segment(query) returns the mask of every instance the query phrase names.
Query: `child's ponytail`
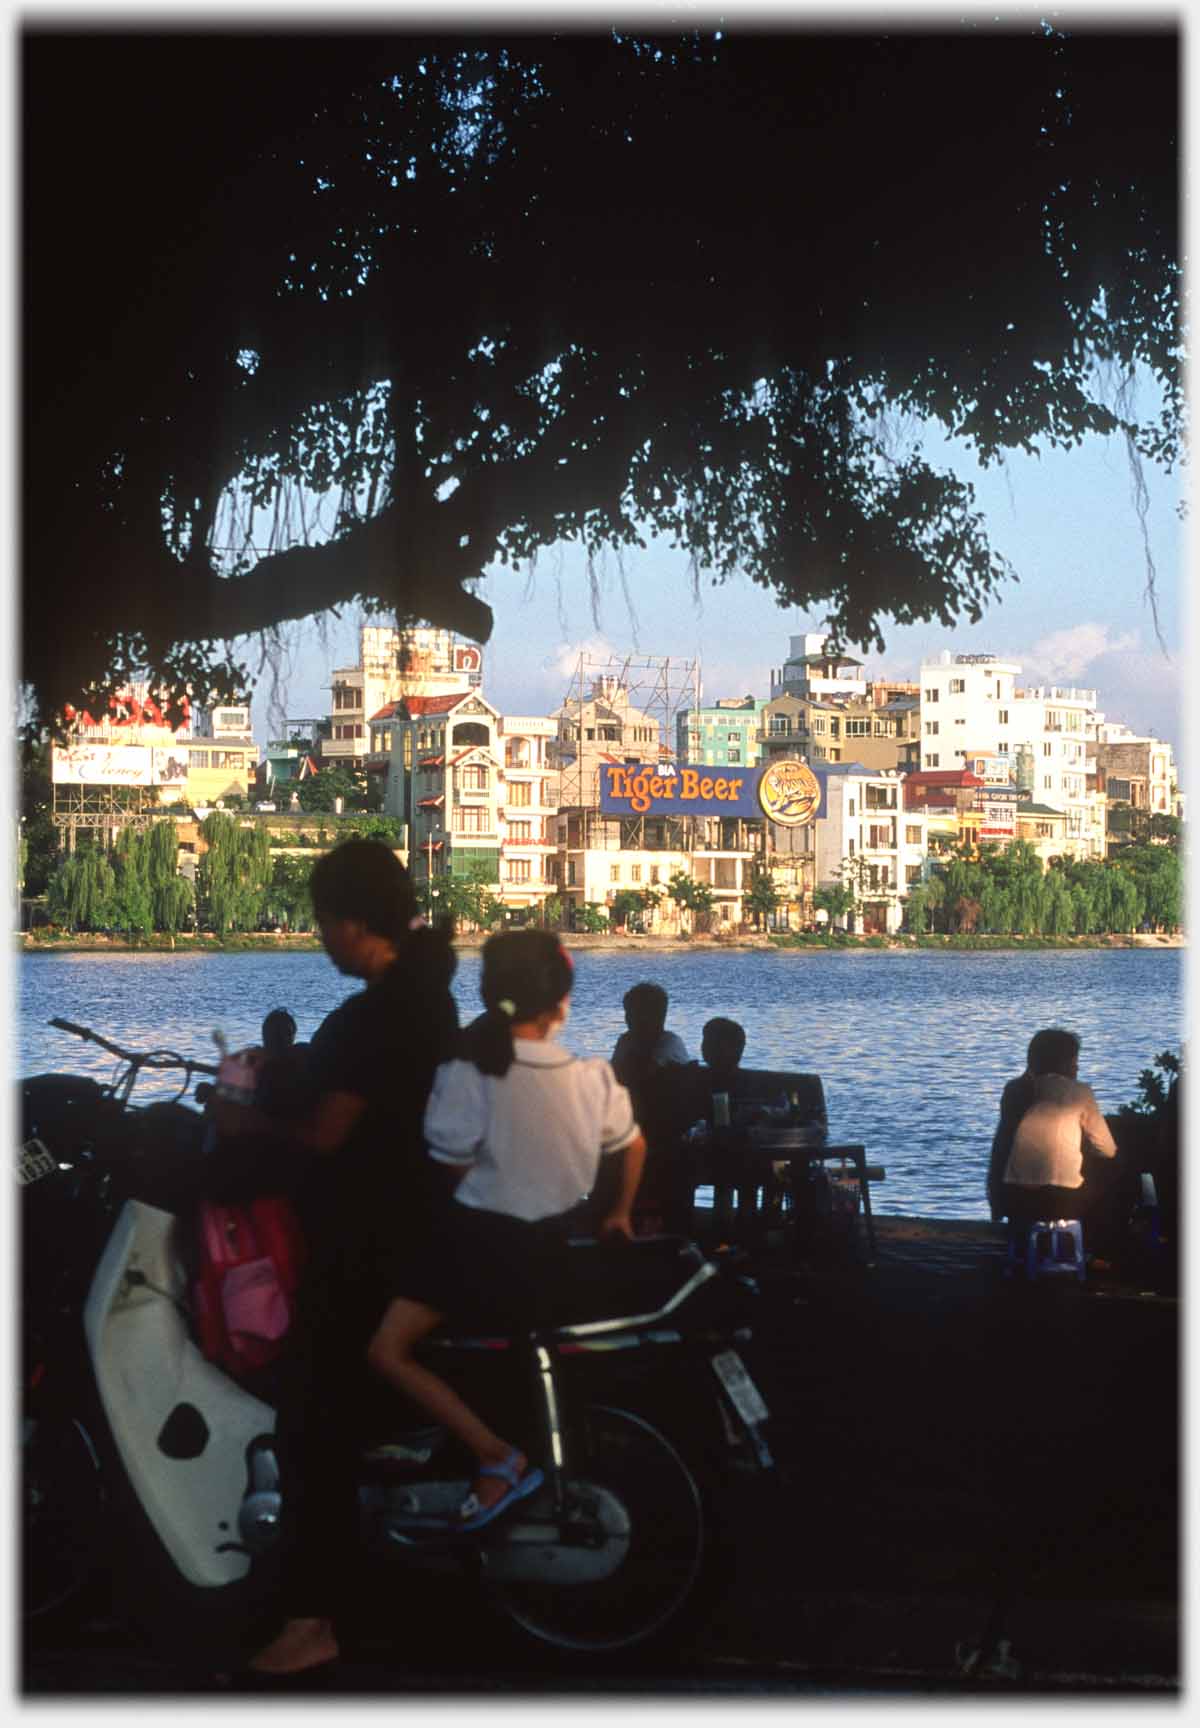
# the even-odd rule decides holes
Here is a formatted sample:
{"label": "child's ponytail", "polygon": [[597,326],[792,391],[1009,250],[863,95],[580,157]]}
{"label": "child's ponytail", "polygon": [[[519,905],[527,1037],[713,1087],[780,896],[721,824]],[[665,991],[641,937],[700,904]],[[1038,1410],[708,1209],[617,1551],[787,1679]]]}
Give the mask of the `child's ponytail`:
{"label": "child's ponytail", "polygon": [[503,1078],[514,1061],[512,1026],[514,1021],[528,1021],[556,1007],[571,990],[573,970],[569,956],[553,933],[533,930],[505,932],[488,939],[483,948],[481,986],[485,1012],[464,1031],[463,1054],[483,1073]]}

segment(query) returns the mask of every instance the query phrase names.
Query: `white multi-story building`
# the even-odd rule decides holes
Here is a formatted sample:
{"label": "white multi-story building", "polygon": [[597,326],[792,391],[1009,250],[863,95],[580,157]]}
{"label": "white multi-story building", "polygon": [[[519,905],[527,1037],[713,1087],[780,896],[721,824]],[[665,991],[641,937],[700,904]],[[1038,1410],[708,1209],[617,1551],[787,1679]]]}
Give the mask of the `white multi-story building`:
{"label": "white multi-story building", "polygon": [[330,736],[322,741],[322,761],[347,763],[381,755],[390,736],[384,729],[371,730],[370,718],[402,696],[430,697],[464,693],[481,683],[482,653],[478,646],[458,642],[451,632],[423,625],[402,629],[380,625],[363,625],[359,637],[360,654],[358,664],[334,669],[332,674]]}
{"label": "white multi-story building", "polygon": [[[956,654],[947,651],[921,665],[921,769],[958,770],[981,757],[996,766],[1011,762],[1010,783],[1039,803],[1066,814],[1066,850],[1075,857],[1105,855],[1103,802],[1088,785],[1088,746],[1103,718],[1096,709],[1096,690],[1057,686],[1019,688],[1020,664],[989,654]],[[993,770],[986,776],[994,786],[1001,776]]]}
{"label": "white multi-story building", "polygon": [[505,717],[475,689],[457,694],[402,697],[371,716],[372,731],[387,732],[391,740],[383,810],[407,824],[409,863],[420,892],[436,891],[440,876],[479,873],[506,907],[516,910],[534,908],[556,887],[548,865],[555,851],[556,777],[548,753],[557,728],[553,719],[529,716]]}
{"label": "white multi-story building", "polygon": [[503,747],[502,794],[500,810],[500,888],[505,905],[518,909],[536,906],[557,888],[553,867],[557,846],[558,775],[551,762],[557,722],[546,716],[501,716],[499,737]]}
{"label": "white multi-story building", "polygon": [[884,771],[876,774],[830,771],[825,778],[825,806],[814,827],[816,887],[851,886],[861,906],[862,930],[867,933],[893,934],[903,922],[903,900],[924,873],[927,850],[927,816],[925,810],[905,810],[902,773]]}

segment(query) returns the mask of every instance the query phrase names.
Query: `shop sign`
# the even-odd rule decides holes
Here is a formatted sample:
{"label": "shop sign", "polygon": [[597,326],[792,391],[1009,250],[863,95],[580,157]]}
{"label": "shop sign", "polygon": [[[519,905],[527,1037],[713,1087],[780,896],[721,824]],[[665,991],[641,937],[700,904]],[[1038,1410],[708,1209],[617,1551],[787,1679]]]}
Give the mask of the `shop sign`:
{"label": "shop sign", "polygon": [[987,843],[1000,843],[1014,840],[1016,833],[1016,801],[1010,800],[983,799],[980,804],[982,815],[979,831],[979,841]]}

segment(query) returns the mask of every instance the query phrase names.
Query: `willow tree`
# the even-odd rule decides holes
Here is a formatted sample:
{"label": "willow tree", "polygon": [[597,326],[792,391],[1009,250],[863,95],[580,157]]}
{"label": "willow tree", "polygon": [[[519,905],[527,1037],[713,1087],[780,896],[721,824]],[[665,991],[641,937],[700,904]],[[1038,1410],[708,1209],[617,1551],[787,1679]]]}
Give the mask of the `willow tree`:
{"label": "willow tree", "polygon": [[904,429],[935,422],[986,462],[1107,432],[1123,439],[1133,464],[1179,457],[1182,327],[1177,254],[1179,33],[1155,20],[1108,30],[948,22],[934,29],[711,29],[658,37],[599,28],[553,35],[278,34],[26,27],[22,61],[24,213],[22,669],[42,718],[138,670],[201,693],[233,694],[248,680],[230,643],[355,600],[487,640],[492,616],[477,582],[498,564],[531,565],[541,549],[574,539],[595,559],[665,536],[695,584],[743,572],[791,607],[825,607],[831,632],[862,647],[883,647],[882,621],[976,619],[1012,573],[991,547],[970,486],[931,465]]}
{"label": "willow tree", "polygon": [[147,846],[145,836],[131,825],[120,830],[112,855],[115,882],[112,918],[117,927],[128,932],[147,934],[154,928],[154,907],[147,866]]}
{"label": "willow tree", "polygon": [[272,861],[267,830],[239,823],[223,812],[214,811],[202,821],[200,831],[207,847],[198,865],[198,894],[206,919],[218,935],[255,928],[259,923],[272,875]]}
{"label": "willow tree", "polygon": [[178,838],[174,820],[167,819],[150,824],[145,836],[146,859],[145,865],[153,912],[154,928],[173,934],[183,927],[191,911],[194,895],[191,883],[178,872]]}
{"label": "willow tree", "polygon": [[72,930],[102,930],[110,925],[114,916],[116,879],[112,864],[103,847],[85,841],[73,852],[63,856],[48,883],[48,904],[52,919]]}

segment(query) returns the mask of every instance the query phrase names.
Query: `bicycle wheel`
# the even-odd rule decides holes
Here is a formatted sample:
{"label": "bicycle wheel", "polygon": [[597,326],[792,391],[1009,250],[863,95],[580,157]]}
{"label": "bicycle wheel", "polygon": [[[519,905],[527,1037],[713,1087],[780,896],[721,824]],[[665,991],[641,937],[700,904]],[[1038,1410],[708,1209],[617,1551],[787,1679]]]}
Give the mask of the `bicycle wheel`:
{"label": "bicycle wheel", "polygon": [[639,1644],[662,1631],[682,1610],[698,1579],[705,1548],[704,1514],[697,1482],[681,1457],[660,1432],[638,1416],[617,1408],[589,1406],[567,1435],[567,1525],[573,1537],[560,1543],[565,1557],[580,1542],[604,1560],[606,1577],[573,1583],[556,1576],[552,1563],[537,1581],[490,1578],[485,1552],[483,1578],[493,1600],[529,1637],[560,1650],[587,1653],[615,1652]]}

